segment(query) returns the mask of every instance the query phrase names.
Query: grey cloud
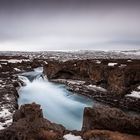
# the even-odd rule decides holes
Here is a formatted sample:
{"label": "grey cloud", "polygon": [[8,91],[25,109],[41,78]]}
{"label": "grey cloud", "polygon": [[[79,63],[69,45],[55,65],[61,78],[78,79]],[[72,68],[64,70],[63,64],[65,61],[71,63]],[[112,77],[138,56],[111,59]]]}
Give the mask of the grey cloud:
{"label": "grey cloud", "polygon": [[105,48],[111,49],[111,46],[117,47],[121,46],[121,49],[123,45],[127,49],[134,48],[138,48],[140,44],[140,32],[139,28],[140,22],[140,6],[137,4],[139,1],[134,0],[133,3],[129,1],[125,2],[118,1],[114,0],[112,2],[105,0],[104,2],[93,0],[84,0],[68,1],[63,2],[62,0],[58,5],[58,1],[46,1],[45,3],[41,0],[41,2],[37,1],[38,0],[32,1],[14,0],[9,3],[8,4],[8,0],[5,0],[5,2],[0,1],[3,8],[0,9],[0,50],[11,50],[9,49],[22,50],[28,48],[28,50],[38,50],[59,49],[63,50],[72,49],[101,49]]}

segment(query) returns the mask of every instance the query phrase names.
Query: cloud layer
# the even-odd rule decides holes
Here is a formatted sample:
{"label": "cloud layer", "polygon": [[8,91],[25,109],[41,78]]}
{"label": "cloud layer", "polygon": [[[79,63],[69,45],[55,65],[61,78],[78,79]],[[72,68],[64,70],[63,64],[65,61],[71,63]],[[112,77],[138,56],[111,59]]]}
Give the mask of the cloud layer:
{"label": "cloud layer", "polygon": [[6,0],[3,2],[1,1],[0,16],[0,51],[5,50],[37,51],[40,50],[71,50],[94,49],[105,50],[130,49],[136,49],[140,48],[140,32],[139,28],[140,22],[140,7],[135,0],[132,3],[128,1],[126,3],[119,1],[117,2],[114,0],[114,3],[106,0],[104,3],[100,1],[83,0],[81,1],[78,0],[74,1],[58,1],[47,1],[43,2],[43,0],[39,1],[22,1],[24,0],[19,1],[13,0],[13,3],[7,3],[10,1]]}

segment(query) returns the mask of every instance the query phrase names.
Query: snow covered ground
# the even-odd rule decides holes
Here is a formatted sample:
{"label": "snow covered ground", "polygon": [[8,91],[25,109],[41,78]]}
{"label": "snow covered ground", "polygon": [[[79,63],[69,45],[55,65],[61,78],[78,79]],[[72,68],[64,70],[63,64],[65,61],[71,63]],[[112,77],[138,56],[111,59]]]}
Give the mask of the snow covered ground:
{"label": "snow covered ground", "polygon": [[21,70],[17,68],[14,68],[15,71],[20,72]]}
{"label": "snow covered ground", "polygon": [[108,66],[114,66],[118,64],[116,63],[110,63],[112,62],[108,63]]}
{"label": "snow covered ground", "polygon": [[0,61],[4,61],[5,63],[5,61],[9,63],[20,63],[24,61],[26,61],[26,62],[31,60],[27,59],[0,59]]}
{"label": "snow covered ground", "polygon": [[5,107],[1,107],[2,110],[0,112],[0,119],[4,119],[4,121],[0,122],[0,130],[5,129],[5,127],[9,126],[10,124],[11,126],[13,113],[10,112],[9,109],[8,109]]}
{"label": "snow covered ground", "polygon": [[92,90],[97,91],[106,92],[107,90],[106,89],[99,86],[93,85],[88,85],[87,88]]}
{"label": "snow covered ground", "polygon": [[[66,52],[60,51],[55,51],[33,52],[0,52],[0,56],[23,56],[27,58],[29,58],[29,60],[36,58],[43,59],[49,59],[65,61],[73,59],[105,59],[140,59],[140,50],[136,50],[122,51],[101,51],[87,50],[84,50],[80,51],[64,51]],[[16,61],[10,60],[11,62],[15,62]],[[98,60],[97,63],[100,63]]]}
{"label": "snow covered ground", "polygon": [[122,53],[124,53],[126,55],[140,55],[140,50],[131,50],[129,51],[122,51]]}
{"label": "snow covered ground", "polygon": [[126,95],[127,97],[140,98],[140,93],[139,89],[140,91],[140,86],[137,87],[138,91],[132,91],[131,94],[128,94]]}
{"label": "snow covered ground", "polygon": [[63,136],[64,140],[84,140],[80,137],[82,136],[76,136],[71,134],[67,134]]}
{"label": "snow covered ground", "polygon": [[140,98],[140,91],[132,91],[131,94],[127,94],[126,96],[129,97]]}

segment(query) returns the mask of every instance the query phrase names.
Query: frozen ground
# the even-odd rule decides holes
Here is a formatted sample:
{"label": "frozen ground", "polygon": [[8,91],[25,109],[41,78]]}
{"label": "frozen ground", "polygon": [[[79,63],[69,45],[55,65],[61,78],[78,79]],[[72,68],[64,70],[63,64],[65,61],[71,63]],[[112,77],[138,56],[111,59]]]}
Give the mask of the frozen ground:
{"label": "frozen ground", "polygon": [[[67,52],[56,51],[40,52],[0,52],[0,56],[6,55],[13,56],[22,56],[32,59],[36,58],[41,59],[51,59],[60,60],[64,61],[72,59],[140,59],[140,50],[123,51],[88,51],[84,50],[86,51],[79,51],[71,52],[73,51]],[[98,60],[97,63],[100,63]]]}

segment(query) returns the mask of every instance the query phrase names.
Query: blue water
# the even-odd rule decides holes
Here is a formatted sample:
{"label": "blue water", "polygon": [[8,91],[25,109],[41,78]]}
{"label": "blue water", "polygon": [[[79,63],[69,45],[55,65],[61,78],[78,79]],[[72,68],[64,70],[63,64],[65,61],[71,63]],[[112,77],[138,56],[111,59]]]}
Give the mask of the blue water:
{"label": "blue water", "polygon": [[70,130],[80,130],[82,126],[83,118],[83,112],[85,107],[90,107],[93,105],[93,101],[88,98],[69,92],[64,85],[56,84],[50,82],[45,78],[42,75],[42,68],[37,68],[39,69],[35,69],[35,71],[24,73],[23,74],[19,76],[19,79],[23,81],[26,84],[20,88],[19,91],[19,97],[18,101],[19,105],[35,102],[41,105],[41,106],[43,110],[44,117],[51,121],[56,123],[61,124]]}

